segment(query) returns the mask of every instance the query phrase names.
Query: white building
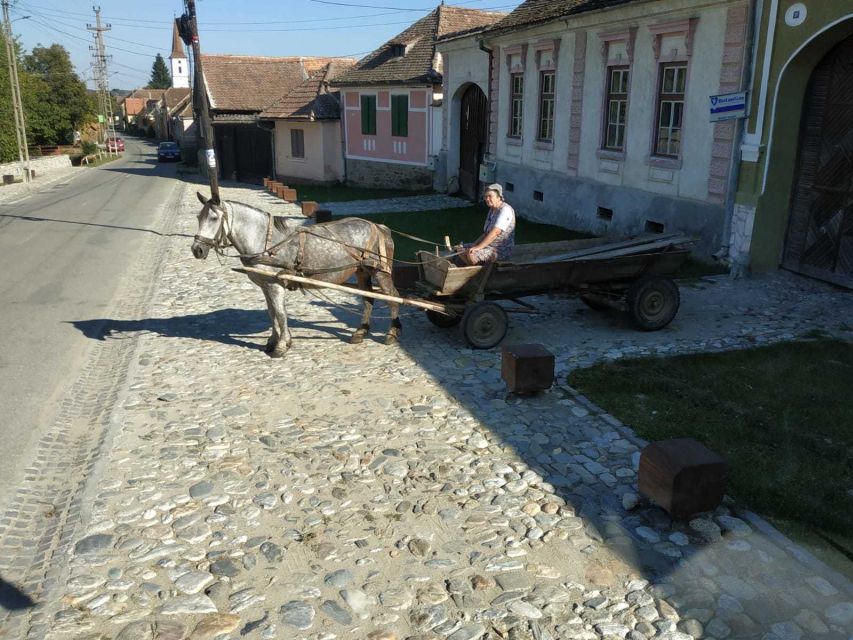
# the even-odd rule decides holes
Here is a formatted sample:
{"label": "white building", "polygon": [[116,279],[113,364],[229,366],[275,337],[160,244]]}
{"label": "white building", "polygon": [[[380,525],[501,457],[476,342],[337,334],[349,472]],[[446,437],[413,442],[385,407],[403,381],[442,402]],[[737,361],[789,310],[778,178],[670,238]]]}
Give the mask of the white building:
{"label": "white building", "polygon": [[[444,62],[445,130],[443,138],[449,181],[471,171],[470,138],[481,128],[487,131],[488,143],[478,165],[480,181],[503,183],[507,200],[525,217],[601,234],[625,235],[645,232],[682,231],[698,237],[700,253],[711,254],[721,243],[726,212],[731,204],[737,121],[713,123],[710,117],[710,96],[742,90],[748,46],[749,0],[561,0],[528,0],[493,28],[477,36],[445,40],[438,45]],[[472,106],[481,96],[488,96],[488,106],[479,116],[484,122],[469,122]]]}

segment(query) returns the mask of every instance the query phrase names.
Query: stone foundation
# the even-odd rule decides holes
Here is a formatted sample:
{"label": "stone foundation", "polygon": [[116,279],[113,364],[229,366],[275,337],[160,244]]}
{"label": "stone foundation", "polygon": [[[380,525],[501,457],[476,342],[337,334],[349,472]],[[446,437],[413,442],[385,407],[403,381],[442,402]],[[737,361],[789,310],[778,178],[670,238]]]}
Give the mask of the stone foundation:
{"label": "stone foundation", "polygon": [[427,190],[433,187],[433,171],[424,166],[390,163],[374,161],[347,159],[346,164],[347,177],[346,182],[351,186],[374,188],[420,189]]}
{"label": "stone foundation", "polygon": [[721,245],[725,211],[723,205],[663,195],[629,187],[610,185],[579,177],[533,169],[529,167],[500,162],[496,166],[496,181],[504,186],[504,198],[521,216],[534,221],[558,225],[574,230],[605,236],[624,237],[653,232],[684,233],[697,239],[692,256],[699,259],[708,259]]}
{"label": "stone foundation", "polygon": [[729,254],[731,265],[731,272],[733,277],[743,277],[749,275],[750,251],[755,215],[755,208],[741,204],[736,204],[732,216]]}

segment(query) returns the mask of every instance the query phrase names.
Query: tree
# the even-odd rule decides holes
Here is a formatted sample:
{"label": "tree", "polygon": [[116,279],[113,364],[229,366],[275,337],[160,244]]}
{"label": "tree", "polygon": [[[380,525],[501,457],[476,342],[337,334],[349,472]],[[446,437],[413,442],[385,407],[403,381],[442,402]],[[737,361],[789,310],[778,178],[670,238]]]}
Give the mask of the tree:
{"label": "tree", "polygon": [[38,46],[23,58],[23,72],[20,77],[22,98],[27,119],[28,135],[32,144],[54,145],[73,142],[73,132],[95,116],[96,107],[83,82],[74,71],[68,52],[62,45],[54,44],[49,47]]}
{"label": "tree", "polygon": [[170,74],[162,55],[158,53],[152,66],[152,68],[150,80],[147,86],[148,89],[167,89],[171,87],[172,83]]}
{"label": "tree", "polygon": [[4,123],[0,128],[0,162],[9,162],[18,160],[18,150],[14,124],[14,112],[12,102],[11,87],[8,70],[8,64],[5,38],[0,30],[0,123]]}

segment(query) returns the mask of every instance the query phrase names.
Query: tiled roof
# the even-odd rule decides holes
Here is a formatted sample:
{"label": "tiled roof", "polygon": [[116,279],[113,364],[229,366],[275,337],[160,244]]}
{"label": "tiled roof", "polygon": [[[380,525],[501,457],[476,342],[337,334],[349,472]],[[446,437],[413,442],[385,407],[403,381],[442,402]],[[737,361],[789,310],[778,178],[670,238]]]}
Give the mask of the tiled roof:
{"label": "tiled roof", "polygon": [[279,119],[305,119],[310,120],[333,119],[339,118],[339,92],[330,92],[328,86],[329,81],[338,75],[347,71],[355,64],[355,60],[347,58],[340,58],[331,62],[323,69],[313,75],[280,100],[274,103],[260,114],[260,118]]}
{"label": "tiled roof", "polygon": [[158,98],[162,93],[163,90],[159,89],[136,89],[131,92],[132,93],[126,97],[129,98],[136,98],[146,100]]}
{"label": "tiled roof", "polygon": [[192,100],[188,99],[183,105],[179,105],[178,109],[171,115],[173,115],[182,118],[190,118],[190,119],[194,117],[193,106]]}
{"label": "tiled roof", "polygon": [[[434,84],[441,81],[440,70],[435,65],[435,44],[438,39],[482,30],[504,18],[508,14],[441,5],[440,6],[358,62],[351,70],[338,76],[332,84],[339,86],[352,86],[386,84]],[[395,46],[405,50],[404,55],[396,55]]]}
{"label": "tiled roof", "polygon": [[190,95],[190,88],[170,88],[163,91],[163,98],[166,106],[170,111],[176,107]]}
{"label": "tiled roof", "polygon": [[260,112],[283,96],[291,92],[312,74],[320,70],[330,62],[332,58],[238,56],[234,55],[203,55],[202,63],[211,109],[221,112]]}
{"label": "tiled roof", "polygon": [[489,30],[493,33],[546,22],[583,13],[611,8],[630,3],[645,0],[527,0],[514,10],[502,20]]}

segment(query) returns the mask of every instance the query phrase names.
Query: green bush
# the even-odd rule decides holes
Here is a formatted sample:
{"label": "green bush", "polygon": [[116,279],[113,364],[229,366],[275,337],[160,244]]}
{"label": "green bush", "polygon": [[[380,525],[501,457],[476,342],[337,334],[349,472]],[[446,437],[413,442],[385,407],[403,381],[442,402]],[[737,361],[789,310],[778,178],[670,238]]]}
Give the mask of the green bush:
{"label": "green bush", "polygon": [[87,140],[82,142],[81,149],[83,155],[91,155],[97,153],[97,144],[93,141]]}

